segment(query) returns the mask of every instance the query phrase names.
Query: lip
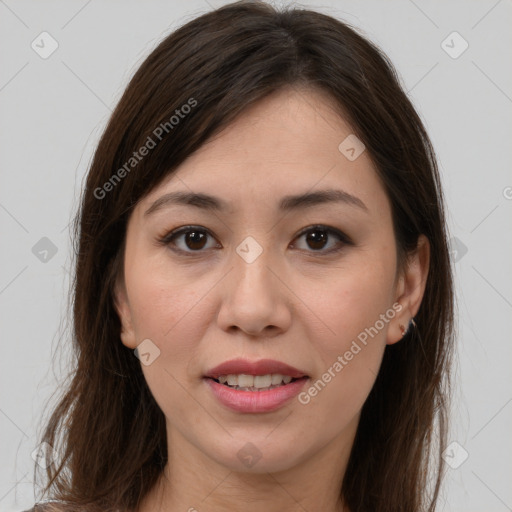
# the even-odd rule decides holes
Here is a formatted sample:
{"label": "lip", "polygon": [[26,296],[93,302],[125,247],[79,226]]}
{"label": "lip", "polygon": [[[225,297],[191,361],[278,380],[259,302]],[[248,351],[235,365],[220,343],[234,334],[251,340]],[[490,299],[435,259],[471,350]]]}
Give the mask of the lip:
{"label": "lip", "polygon": [[[229,409],[244,413],[263,413],[277,410],[294,397],[299,394],[309,378],[306,373],[294,367],[279,361],[267,359],[256,361],[251,361],[244,359],[234,359],[225,362],[213,368],[204,376],[204,380],[218,401]],[[216,381],[220,375],[241,374],[257,376],[276,373],[289,376],[297,380],[266,391],[252,391],[236,390]]]}
{"label": "lip", "polygon": [[291,399],[298,395],[309,378],[305,376],[299,379],[270,390],[262,391],[250,391],[236,390],[218,382],[209,377],[205,377],[204,379],[215,397],[225,406],[238,412],[247,413],[261,413],[270,412],[278,409]]}
{"label": "lip", "polygon": [[257,376],[265,375],[274,373],[291,376],[293,378],[299,379],[303,377],[307,377],[306,373],[285,363],[276,360],[264,359],[257,361],[251,361],[239,358],[222,363],[208,371],[204,376],[213,379],[218,379],[219,375],[242,374]]}

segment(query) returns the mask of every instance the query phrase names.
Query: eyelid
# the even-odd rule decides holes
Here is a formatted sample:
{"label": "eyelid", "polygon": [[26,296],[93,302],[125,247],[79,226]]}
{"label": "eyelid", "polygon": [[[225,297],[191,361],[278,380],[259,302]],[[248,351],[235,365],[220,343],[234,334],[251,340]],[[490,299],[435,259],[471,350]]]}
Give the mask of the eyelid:
{"label": "eyelid", "polygon": [[353,243],[349,236],[337,228],[332,227],[328,225],[320,224],[314,224],[304,228],[297,234],[295,238],[299,237],[308,232],[317,229],[329,233],[337,235],[344,243],[349,244]]}
{"label": "eyelid", "polygon": [[[198,225],[184,225],[170,231],[157,239],[157,245],[169,246],[171,244],[171,240],[188,232],[194,230],[204,232],[216,240],[216,238],[209,229]],[[311,231],[317,230],[336,235],[343,246],[348,245],[354,245],[351,239],[345,233],[338,229],[324,224],[315,224],[304,227],[293,239],[294,241],[298,238]],[[333,249],[316,251],[312,250],[306,252],[315,255],[326,255],[340,251],[344,247],[338,247]],[[192,255],[200,255],[207,250],[199,250],[195,251],[189,250],[185,250],[174,247],[171,250],[178,253]]]}
{"label": "eyelid", "polygon": [[[327,256],[338,253],[346,246],[350,246],[354,245],[350,237],[340,230],[325,224],[314,224],[304,228],[295,236],[294,240],[311,231],[317,230],[326,232],[329,235],[335,234],[340,240],[336,247],[326,250],[321,249],[316,251],[312,250],[300,250],[305,251],[308,255],[319,256]],[[338,245],[341,244],[341,247]]]}
{"label": "eyelid", "polygon": [[[187,225],[177,228],[173,229],[157,239],[158,245],[169,246],[172,240],[177,237],[185,234],[190,231],[199,231],[203,232],[207,234],[212,238],[216,239],[209,229],[198,225]],[[191,254],[200,254],[206,251],[203,250],[197,251],[185,251],[181,249],[177,248],[172,248],[175,252]]]}

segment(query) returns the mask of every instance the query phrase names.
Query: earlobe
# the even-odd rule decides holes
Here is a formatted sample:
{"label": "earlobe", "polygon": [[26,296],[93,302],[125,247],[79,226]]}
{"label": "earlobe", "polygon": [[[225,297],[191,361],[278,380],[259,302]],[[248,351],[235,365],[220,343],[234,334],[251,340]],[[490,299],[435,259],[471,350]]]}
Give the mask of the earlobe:
{"label": "earlobe", "polygon": [[115,284],[113,297],[114,305],[119,317],[121,324],[120,340],[127,348],[136,349],[136,341],[132,321],[131,312],[128,301],[127,296],[126,288],[123,282],[118,279]]}
{"label": "earlobe", "polygon": [[412,329],[417,328],[413,318],[417,313],[420,307],[424,294],[429,270],[430,258],[430,245],[426,236],[420,234],[416,250],[409,255],[407,265],[400,277],[397,289],[397,301],[401,306],[400,310],[393,320],[388,332],[386,344],[393,344],[401,340]]}
{"label": "earlobe", "polygon": [[410,320],[408,325],[407,326],[407,327],[402,324],[399,324],[400,334],[402,338],[412,329],[410,328],[417,328],[416,323],[413,317]]}

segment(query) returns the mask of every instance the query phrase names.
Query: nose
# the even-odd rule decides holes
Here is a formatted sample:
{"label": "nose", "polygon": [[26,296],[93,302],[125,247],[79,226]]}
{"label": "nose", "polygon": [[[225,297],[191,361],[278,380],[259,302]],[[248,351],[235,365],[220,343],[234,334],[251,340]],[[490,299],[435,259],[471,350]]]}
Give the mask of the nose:
{"label": "nose", "polygon": [[268,257],[269,251],[264,250],[254,261],[249,262],[235,252],[232,259],[233,267],[225,278],[222,292],[221,305],[217,318],[218,326],[227,332],[239,330],[251,336],[264,337],[271,337],[276,336],[288,329],[291,323],[292,294],[286,284],[286,279],[276,262]]}

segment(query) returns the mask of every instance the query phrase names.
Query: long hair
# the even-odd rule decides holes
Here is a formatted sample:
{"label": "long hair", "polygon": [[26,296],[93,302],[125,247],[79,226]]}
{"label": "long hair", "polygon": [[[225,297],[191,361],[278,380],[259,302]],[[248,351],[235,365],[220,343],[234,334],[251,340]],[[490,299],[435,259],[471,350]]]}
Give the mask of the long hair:
{"label": "long hair", "polygon": [[[431,259],[424,296],[413,327],[399,343],[386,347],[380,372],[361,412],[360,422],[340,493],[352,512],[408,512],[435,509],[444,470],[441,453],[446,444],[451,352],[453,345],[453,286],[441,185],[434,150],[420,118],[400,84],[399,75],[383,52],[346,23],[315,11],[289,7],[279,10],[263,2],[237,1],[193,19],[163,39],[136,71],[110,118],[92,159],[74,225],[73,325],[72,336],[75,364],[71,378],[46,424],[41,440],[57,451],[58,459],[47,468],[43,494],[67,504],[67,510],[134,510],[157,481],[167,461],[165,418],[146,384],[138,359],[120,341],[121,324],[114,305],[114,283],[122,268],[127,220],[136,204],[176,169],[186,158],[253,104],[285,86],[325,91],[367,149],[390,200],[399,264],[404,266],[421,233],[430,241]],[[150,139],[156,143],[143,159],[130,160]]]}

